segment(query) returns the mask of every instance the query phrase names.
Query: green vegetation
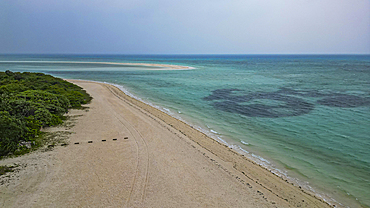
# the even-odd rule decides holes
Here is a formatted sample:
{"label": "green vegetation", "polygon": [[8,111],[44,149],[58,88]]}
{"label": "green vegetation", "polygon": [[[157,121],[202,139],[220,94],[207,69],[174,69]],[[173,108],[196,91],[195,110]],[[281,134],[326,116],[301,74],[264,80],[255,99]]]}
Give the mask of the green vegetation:
{"label": "green vegetation", "polygon": [[0,176],[6,174],[8,172],[12,172],[15,170],[12,170],[16,167],[14,166],[0,166]]}
{"label": "green vegetation", "polygon": [[92,98],[81,87],[55,77],[41,73],[18,72],[14,73],[10,71],[0,72],[0,157],[12,153],[23,152],[30,148],[27,145],[37,146],[37,138],[42,134],[40,131],[41,127],[53,126],[61,124],[65,118],[63,115],[67,112],[69,108],[81,108],[81,105],[90,102]]}

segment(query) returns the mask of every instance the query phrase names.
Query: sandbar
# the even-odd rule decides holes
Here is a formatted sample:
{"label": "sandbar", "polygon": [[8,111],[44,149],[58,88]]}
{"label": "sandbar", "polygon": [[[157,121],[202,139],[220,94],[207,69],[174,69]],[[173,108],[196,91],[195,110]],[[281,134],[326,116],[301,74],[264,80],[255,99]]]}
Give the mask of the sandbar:
{"label": "sandbar", "polygon": [[163,64],[143,63],[131,63],[111,62],[101,62],[81,61],[0,61],[0,63],[26,63],[33,64],[31,63],[38,64],[36,63],[43,64],[87,64],[100,65],[121,66],[144,66],[148,67],[147,70],[183,70],[194,69],[193,67],[177,65]]}

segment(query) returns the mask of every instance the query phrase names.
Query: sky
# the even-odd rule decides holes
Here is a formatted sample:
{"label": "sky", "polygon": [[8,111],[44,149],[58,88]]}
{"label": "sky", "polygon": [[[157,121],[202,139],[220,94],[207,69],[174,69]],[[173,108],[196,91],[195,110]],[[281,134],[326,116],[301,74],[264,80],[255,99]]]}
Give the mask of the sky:
{"label": "sky", "polygon": [[83,54],[370,54],[370,0],[0,0],[0,53]]}

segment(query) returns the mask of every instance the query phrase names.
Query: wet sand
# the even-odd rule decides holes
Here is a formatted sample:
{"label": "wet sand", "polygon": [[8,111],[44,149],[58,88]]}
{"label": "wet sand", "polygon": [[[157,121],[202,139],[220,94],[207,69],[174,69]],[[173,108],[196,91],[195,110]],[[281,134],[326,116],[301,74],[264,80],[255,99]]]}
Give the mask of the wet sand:
{"label": "wet sand", "polygon": [[32,153],[18,158],[13,158],[0,161],[0,165],[18,163],[22,168],[4,184],[0,185],[0,207],[330,207],[329,205],[305,191],[274,174],[226,146],[214,140],[183,122],[168,115],[159,110],[128,96],[112,85],[78,80],[68,80],[86,89],[93,99],[87,111],[72,110],[69,115],[78,115],[78,121],[73,128],[65,130],[72,132],[69,146],[57,146],[53,151]]}

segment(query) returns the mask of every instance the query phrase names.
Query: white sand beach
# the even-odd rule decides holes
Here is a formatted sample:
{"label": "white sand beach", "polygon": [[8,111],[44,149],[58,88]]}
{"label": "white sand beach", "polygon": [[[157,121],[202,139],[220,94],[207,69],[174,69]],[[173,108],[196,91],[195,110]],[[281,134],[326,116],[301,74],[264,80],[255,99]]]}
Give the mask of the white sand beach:
{"label": "white sand beach", "polygon": [[68,146],[58,146],[52,151],[43,152],[39,151],[20,157],[0,161],[0,165],[18,163],[22,168],[0,186],[0,207],[7,207],[252,207],[330,207],[329,205],[301,188],[293,185],[226,146],[212,139],[188,125],[144,103],[127,96],[117,88],[111,85],[86,81],[69,80],[85,89],[93,98],[88,110],[72,110],[69,115],[80,115],[75,126],[68,130],[72,132]]}

